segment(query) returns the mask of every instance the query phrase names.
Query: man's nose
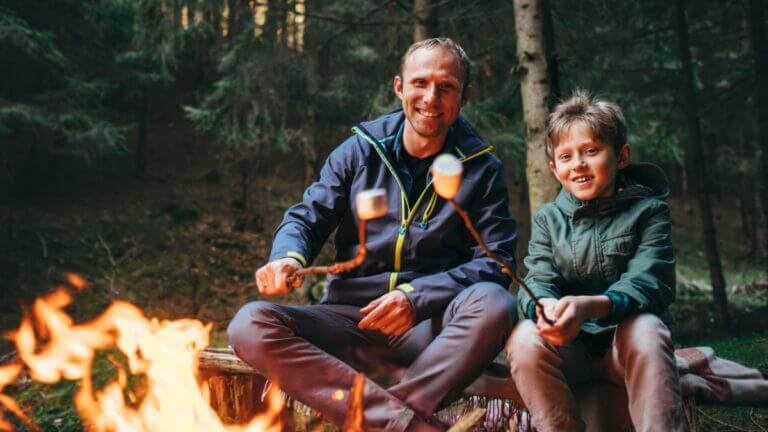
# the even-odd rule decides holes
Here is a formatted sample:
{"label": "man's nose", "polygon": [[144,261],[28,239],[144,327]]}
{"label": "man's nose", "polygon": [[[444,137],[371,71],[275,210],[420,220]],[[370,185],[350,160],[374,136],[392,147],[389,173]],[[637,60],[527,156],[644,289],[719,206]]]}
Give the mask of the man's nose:
{"label": "man's nose", "polygon": [[439,90],[437,86],[435,85],[430,85],[426,90],[426,92],[424,96],[425,101],[430,104],[436,102],[439,98]]}

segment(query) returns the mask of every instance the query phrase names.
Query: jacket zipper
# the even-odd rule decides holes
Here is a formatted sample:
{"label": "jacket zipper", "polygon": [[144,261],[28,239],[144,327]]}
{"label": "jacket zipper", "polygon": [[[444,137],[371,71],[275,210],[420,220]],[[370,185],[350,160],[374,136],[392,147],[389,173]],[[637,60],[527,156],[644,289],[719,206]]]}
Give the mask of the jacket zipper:
{"label": "jacket zipper", "polygon": [[[389,161],[384,152],[379,146],[380,144],[367,134],[357,127],[351,129],[357,134],[361,136],[372,145],[387,167],[395,179],[400,189],[401,195],[401,221],[395,245],[394,268],[395,271],[390,274],[388,290],[391,291],[396,287],[397,275],[402,266],[402,250],[408,227],[412,221],[425,195],[432,185],[432,179],[428,182],[411,209],[408,204],[404,188],[398,176],[396,171]],[[462,164],[483,154],[490,152],[494,148],[490,145],[470,155],[462,157],[460,161]]]}

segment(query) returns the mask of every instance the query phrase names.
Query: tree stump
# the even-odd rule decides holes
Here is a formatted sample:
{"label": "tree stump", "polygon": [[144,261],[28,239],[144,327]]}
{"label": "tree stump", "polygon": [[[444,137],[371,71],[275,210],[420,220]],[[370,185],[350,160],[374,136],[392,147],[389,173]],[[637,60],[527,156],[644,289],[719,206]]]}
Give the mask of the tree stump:
{"label": "tree stump", "polygon": [[210,391],[210,403],[221,419],[226,423],[242,424],[248,421],[265,408],[261,395],[263,394],[266,383],[266,379],[237,357],[231,349],[220,349],[210,348],[201,353],[200,360],[201,377],[207,384]]}

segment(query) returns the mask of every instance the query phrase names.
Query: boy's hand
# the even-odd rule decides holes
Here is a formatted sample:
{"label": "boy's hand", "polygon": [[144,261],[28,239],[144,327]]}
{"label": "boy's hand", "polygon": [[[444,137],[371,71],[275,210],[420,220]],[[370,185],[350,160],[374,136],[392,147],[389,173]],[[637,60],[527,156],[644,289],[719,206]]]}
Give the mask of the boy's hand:
{"label": "boy's hand", "polygon": [[[555,301],[554,299],[540,299],[549,317],[555,320],[554,325],[549,325],[542,319],[538,319],[537,326],[539,335],[552,345],[563,345],[574,339],[578,335],[582,322],[589,318],[602,318],[610,314],[610,299],[604,295],[595,296],[567,296]],[[552,306],[548,306],[544,301],[546,300],[557,302]]]}
{"label": "boy's hand", "polygon": [[398,290],[394,290],[374,300],[360,310],[365,316],[358,324],[359,329],[377,330],[385,334],[398,336],[403,334],[411,328],[412,328],[415,322],[415,312],[412,305],[404,293]]}
{"label": "boy's hand", "polygon": [[255,274],[258,289],[261,294],[268,295],[287,294],[291,288],[296,288],[301,287],[303,280],[298,277],[294,279],[292,286],[287,285],[287,276],[302,268],[301,262],[293,258],[288,257],[272,261],[259,268]]}
{"label": "boy's hand", "polygon": [[574,339],[578,334],[581,325],[584,320],[584,305],[583,301],[584,297],[578,296],[566,296],[556,301],[554,305],[550,307],[544,306],[549,318],[555,320],[554,325],[549,325],[543,319],[539,319],[537,323],[538,331],[539,335],[551,344],[556,346],[563,345]]}

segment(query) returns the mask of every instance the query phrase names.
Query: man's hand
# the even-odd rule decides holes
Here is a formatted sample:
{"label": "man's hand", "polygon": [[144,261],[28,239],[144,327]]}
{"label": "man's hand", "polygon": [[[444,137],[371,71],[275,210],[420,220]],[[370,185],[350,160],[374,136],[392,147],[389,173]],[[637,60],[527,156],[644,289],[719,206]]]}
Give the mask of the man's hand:
{"label": "man's hand", "polygon": [[394,290],[374,300],[359,311],[366,315],[358,324],[359,329],[377,330],[385,334],[397,336],[401,335],[413,327],[415,320],[415,312],[410,302],[402,291]]}
{"label": "man's hand", "polygon": [[265,295],[287,294],[291,288],[300,288],[303,281],[302,278],[296,277],[293,282],[292,286],[288,286],[287,279],[289,275],[302,268],[301,262],[293,258],[288,257],[269,262],[256,271],[255,276],[259,292]]}
{"label": "man's hand", "polygon": [[556,321],[552,326],[548,324],[541,317],[540,312],[537,308],[537,314],[540,318],[537,322],[538,334],[552,345],[563,345],[574,339],[578,335],[582,322],[589,318],[601,318],[607,316],[610,312],[610,301],[608,297],[603,295],[595,296],[566,296],[558,300],[550,299],[540,299],[549,318]]}

